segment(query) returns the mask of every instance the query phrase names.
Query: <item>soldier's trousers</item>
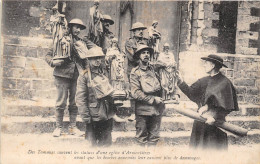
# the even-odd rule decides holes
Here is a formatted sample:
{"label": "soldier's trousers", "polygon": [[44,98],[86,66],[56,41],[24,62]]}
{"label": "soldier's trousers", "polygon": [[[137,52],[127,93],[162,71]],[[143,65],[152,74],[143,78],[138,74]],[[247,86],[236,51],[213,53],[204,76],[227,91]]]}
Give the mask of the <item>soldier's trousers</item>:
{"label": "soldier's trousers", "polygon": [[92,146],[101,146],[106,147],[111,145],[112,143],[112,137],[111,132],[112,134],[112,129],[113,119],[108,119],[110,120],[100,121],[94,121],[91,123],[87,123],[86,126],[86,133],[85,137],[90,143],[91,141]]}
{"label": "soldier's trousers", "polygon": [[150,116],[140,115],[136,115],[136,139],[141,145],[144,144],[152,145],[156,145],[159,140],[160,136],[159,133],[161,122],[161,117],[163,116]]}
{"label": "soldier's trousers", "polygon": [[62,127],[63,122],[64,110],[66,109],[68,97],[69,99],[69,103],[68,107],[70,120],[70,125],[71,127],[75,127],[76,125],[76,118],[78,113],[78,109],[75,102],[75,98],[77,83],[77,79],[71,79],[60,77],[55,76],[55,83],[57,90],[57,96],[55,108],[56,109],[55,113],[56,117],[56,127]]}

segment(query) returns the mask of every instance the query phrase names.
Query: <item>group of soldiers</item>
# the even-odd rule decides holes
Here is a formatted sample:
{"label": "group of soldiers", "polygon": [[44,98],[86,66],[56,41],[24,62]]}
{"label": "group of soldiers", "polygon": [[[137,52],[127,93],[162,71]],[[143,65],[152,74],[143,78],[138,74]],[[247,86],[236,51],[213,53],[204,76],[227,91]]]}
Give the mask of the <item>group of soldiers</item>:
{"label": "group of soldiers", "polygon": [[[64,111],[67,105],[67,100],[69,100],[68,108],[70,121],[69,130],[69,134],[82,136],[85,134],[76,127],[76,118],[79,110],[82,119],[86,124],[85,137],[95,146],[108,146],[112,144],[112,138],[111,136],[113,121],[123,121],[118,116],[126,113],[131,121],[135,113],[136,127],[136,141],[141,145],[156,145],[159,140],[159,133],[162,115],[165,108],[165,102],[175,103],[179,101],[179,96],[176,91],[176,85],[184,85],[182,79],[177,70],[177,66],[173,54],[169,50],[170,47],[168,43],[163,44],[163,53],[159,49],[161,34],[157,29],[158,21],[153,21],[152,26],[148,28],[149,38],[144,37],[144,30],[147,29],[141,22],[135,22],[130,30],[133,34],[133,37],[126,40],[125,45],[125,50],[121,50],[118,45],[118,40],[109,29],[109,26],[115,24],[109,15],[103,15],[98,8],[99,6],[99,1],[95,0],[93,7],[90,8],[89,27],[89,32],[87,37],[79,38],[80,31],[87,28],[80,19],[72,19],[68,24],[63,14],[58,13],[56,5],[53,9],[54,14],[51,19],[53,38],[53,47],[50,52],[46,55],[46,60],[49,65],[54,68],[54,72],[55,84],[57,89],[56,112],[56,128],[53,133],[53,137],[59,137],[62,131]],[[125,108],[125,103],[128,101],[130,105],[129,109]],[[186,89],[184,93],[189,95],[186,85]]]}

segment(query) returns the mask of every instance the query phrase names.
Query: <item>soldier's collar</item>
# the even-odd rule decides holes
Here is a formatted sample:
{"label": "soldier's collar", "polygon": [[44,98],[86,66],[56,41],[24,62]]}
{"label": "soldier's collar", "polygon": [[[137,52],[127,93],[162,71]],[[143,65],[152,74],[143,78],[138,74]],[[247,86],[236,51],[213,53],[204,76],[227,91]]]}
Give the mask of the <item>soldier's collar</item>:
{"label": "soldier's collar", "polygon": [[142,62],[140,62],[139,67],[140,69],[145,70],[150,69],[151,66],[149,62],[148,65],[143,65]]}
{"label": "soldier's collar", "polygon": [[95,68],[93,70],[93,68],[89,70],[93,73],[98,74],[103,74],[103,72],[101,68],[99,67],[100,68]]}
{"label": "soldier's collar", "polygon": [[75,36],[71,35],[71,38],[73,42],[80,40],[81,39],[77,36]]}
{"label": "soldier's collar", "polygon": [[143,39],[143,37],[132,37],[137,41],[142,41]]}

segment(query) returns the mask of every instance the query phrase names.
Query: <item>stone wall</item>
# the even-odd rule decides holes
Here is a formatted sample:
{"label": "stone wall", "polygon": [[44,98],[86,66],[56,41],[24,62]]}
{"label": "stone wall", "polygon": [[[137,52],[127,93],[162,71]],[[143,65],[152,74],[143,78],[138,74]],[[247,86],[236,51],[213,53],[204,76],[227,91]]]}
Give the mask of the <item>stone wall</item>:
{"label": "stone wall", "polygon": [[3,1],[2,6],[3,4],[2,17],[2,34],[5,35],[22,36],[39,37],[50,38],[51,35],[50,30],[49,20],[50,16],[52,13],[52,8],[55,4],[57,2],[53,1]]}
{"label": "stone wall", "polygon": [[237,26],[236,45],[236,53],[248,55],[260,55],[260,2],[250,2],[242,1],[244,2],[239,2],[238,9],[238,22]]}
{"label": "stone wall", "polygon": [[[188,1],[182,3],[182,20],[181,29],[180,47],[181,51],[200,48],[200,51],[208,51],[217,52],[217,48],[218,30],[217,25],[219,18],[219,14],[218,10],[216,10],[214,6],[218,5],[220,1],[207,2],[206,0],[205,2],[201,1],[194,1],[192,2]],[[192,46],[196,44],[196,47]]]}
{"label": "stone wall", "polygon": [[[259,47],[260,49],[259,34],[260,29],[259,25],[260,13],[259,14],[260,3],[255,1],[249,2],[238,2],[237,17],[233,17],[232,21],[237,20],[234,24],[234,30],[237,26],[236,37],[228,35],[221,36],[221,30],[231,30],[222,28],[223,22],[229,20],[223,20],[223,15],[233,13],[224,13],[223,7],[226,7],[228,12],[235,12],[236,10],[228,8],[230,4],[227,3],[237,3],[237,2],[205,1],[197,1],[189,2],[187,1],[182,3],[182,22],[181,26],[182,28],[180,41],[181,51],[179,55],[180,61],[180,69],[186,81],[191,84],[199,78],[206,75],[204,72],[200,58],[208,55],[212,53],[218,54],[224,58],[225,62],[229,67],[228,69],[223,69],[222,71],[233,83],[237,89],[238,98],[241,103],[249,103],[260,104],[259,90],[260,84],[259,82],[260,78],[259,64],[260,66]],[[226,53],[228,46],[226,46],[225,39],[233,40],[235,44],[235,54]],[[182,95],[183,99],[188,99],[183,95]]]}
{"label": "stone wall", "polygon": [[2,91],[3,97],[30,99],[34,97],[49,98],[54,98],[56,93],[55,86],[54,86],[52,73],[53,69],[44,61],[44,57],[48,51],[51,44],[51,37],[49,19],[52,12],[51,8],[55,5],[56,1],[4,1],[3,6],[4,10],[2,11],[3,17],[2,23],[3,31],[1,41],[2,39],[2,49],[3,49],[1,58],[3,62],[2,66],[3,70],[2,87],[3,87]]}
{"label": "stone wall", "polygon": [[51,43],[51,39],[44,39],[29,37],[16,37],[6,36],[2,39],[4,40],[3,54],[2,58],[3,64],[3,76],[2,80],[3,84],[3,97],[7,97],[29,99],[35,97],[50,98],[54,98],[55,94],[55,90],[52,73],[53,69],[44,61],[44,57],[48,51]]}
{"label": "stone wall", "polygon": [[[56,1],[3,1],[3,18],[2,22],[3,26],[3,52],[2,56],[3,66],[3,77],[2,81],[3,85],[3,96],[6,97],[22,98],[29,99],[34,97],[49,98],[55,97],[55,87],[53,83],[53,78],[52,73],[53,69],[48,66],[44,60],[44,56],[51,45],[51,37],[49,21],[52,12],[52,8],[56,3]],[[168,36],[163,38],[163,43],[168,42],[175,51],[178,44],[177,39],[179,33],[174,33],[175,29],[179,27],[176,22],[179,18],[177,15],[177,2],[144,2],[134,1],[134,22],[138,21],[142,22],[147,26],[151,26],[153,19],[159,20],[160,24],[158,28],[162,33],[163,36]],[[82,19],[84,23],[87,23],[89,11],[89,7],[93,6],[93,2],[79,1],[68,1],[65,14],[68,21],[76,17]],[[115,20],[115,24],[109,28],[117,36],[119,32],[120,2],[116,1],[108,1],[100,3],[100,9],[103,13],[108,14]],[[158,15],[153,14],[155,10],[160,10],[157,6],[165,9]],[[168,21],[164,12],[168,12],[168,16],[172,17],[172,21]],[[81,31],[81,36],[87,35],[87,30]],[[147,13],[143,13],[142,6],[147,9]],[[131,24],[127,24],[127,32],[131,28]],[[152,8],[146,8],[148,4]],[[131,35],[125,36],[124,40]]]}
{"label": "stone wall", "polygon": [[[234,85],[237,91],[238,100],[242,103],[260,104],[260,70],[260,57],[255,55],[230,54],[219,53],[217,54],[224,59],[224,63],[229,67],[221,69],[222,73],[228,77]],[[208,55],[210,53],[206,52],[188,51],[184,51],[180,53],[180,70],[183,76],[185,81],[189,84],[191,84],[200,78],[206,75],[203,67],[200,58]],[[187,99],[185,95],[181,94],[183,99]]]}
{"label": "stone wall", "polygon": [[[198,78],[204,75],[201,66],[200,57],[213,53],[217,53],[224,57],[229,68],[223,71],[231,80],[237,88],[238,95],[240,102],[259,103],[259,85],[260,81],[259,72],[259,17],[260,2],[238,2],[237,28],[235,41],[236,45],[236,54],[225,54],[219,53],[221,44],[219,15],[221,6],[220,1],[192,1],[182,1],[182,9],[180,43],[180,68],[188,83],[191,83]],[[3,71],[2,85],[4,97],[24,98],[29,99],[34,97],[51,98],[55,98],[55,87],[53,83],[52,68],[47,65],[43,58],[51,45],[49,19],[51,12],[51,8],[55,5],[56,1],[22,1],[18,3],[8,2],[3,2],[3,34],[2,38],[3,42],[2,49],[3,49],[1,58]],[[71,7],[69,12],[75,9]]]}

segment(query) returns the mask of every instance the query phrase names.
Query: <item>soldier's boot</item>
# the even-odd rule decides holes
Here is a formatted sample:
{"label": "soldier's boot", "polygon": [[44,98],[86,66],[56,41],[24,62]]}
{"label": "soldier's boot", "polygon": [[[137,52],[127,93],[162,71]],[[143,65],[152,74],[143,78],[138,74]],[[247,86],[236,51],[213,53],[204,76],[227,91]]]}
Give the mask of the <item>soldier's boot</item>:
{"label": "soldier's boot", "polygon": [[69,113],[70,123],[68,131],[70,135],[80,136],[84,136],[85,133],[84,132],[79,130],[76,126],[77,111],[73,111],[69,110]]}
{"label": "soldier's boot", "polygon": [[79,137],[83,137],[85,134],[85,132],[81,131],[75,126],[76,127],[69,126],[69,133],[70,135],[74,135]]}
{"label": "soldier's boot", "polygon": [[129,112],[132,114],[128,117],[128,121],[132,122],[132,121],[136,120],[135,115],[135,101],[131,100],[130,102],[131,104],[131,108]]}
{"label": "soldier's boot", "polygon": [[57,137],[61,136],[61,134],[62,128],[56,128],[53,132],[53,134],[52,132],[53,137]]}
{"label": "soldier's boot", "polygon": [[55,113],[56,121],[56,128],[53,132],[53,134],[52,132],[53,137],[59,137],[61,135],[63,123],[64,109],[56,109]]}

